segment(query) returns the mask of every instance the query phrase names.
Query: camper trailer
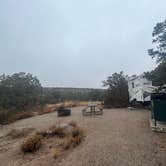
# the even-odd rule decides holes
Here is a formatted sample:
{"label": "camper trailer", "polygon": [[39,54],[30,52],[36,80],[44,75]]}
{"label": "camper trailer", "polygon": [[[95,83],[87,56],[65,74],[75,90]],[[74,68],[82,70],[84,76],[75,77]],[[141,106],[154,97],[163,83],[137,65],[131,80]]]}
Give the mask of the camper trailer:
{"label": "camper trailer", "polygon": [[135,76],[129,77],[128,81],[128,85],[129,97],[130,103],[136,102],[139,103],[143,104],[150,103],[151,97],[150,98],[151,93],[156,89],[154,88],[156,87],[152,86],[152,81],[147,80],[142,74],[141,76]]}

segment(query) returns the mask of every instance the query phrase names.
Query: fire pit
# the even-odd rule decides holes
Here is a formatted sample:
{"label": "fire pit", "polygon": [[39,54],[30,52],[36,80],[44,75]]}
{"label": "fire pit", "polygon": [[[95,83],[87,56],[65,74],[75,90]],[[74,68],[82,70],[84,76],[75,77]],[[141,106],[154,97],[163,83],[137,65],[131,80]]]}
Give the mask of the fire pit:
{"label": "fire pit", "polygon": [[57,113],[58,117],[65,116],[70,116],[71,114],[71,110],[69,109],[62,108],[58,110],[57,109]]}

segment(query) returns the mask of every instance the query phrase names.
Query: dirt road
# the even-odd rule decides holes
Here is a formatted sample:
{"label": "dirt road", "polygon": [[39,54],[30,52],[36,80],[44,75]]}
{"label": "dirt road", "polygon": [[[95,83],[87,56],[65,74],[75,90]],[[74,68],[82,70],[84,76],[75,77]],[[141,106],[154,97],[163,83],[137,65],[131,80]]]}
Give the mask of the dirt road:
{"label": "dirt road", "polygon": [[145,110],[141,110],[129,111],[126,109],[116,109],[104,110],[103,116],[87,117],[83,117],[81,113],[81,107],[77,107],[72,109],[72,116],[64,118],[57,118],[56,113],[52,113],[40,116],[33,117],[25,120],[21,120],[0,129],[1,136],[5,135],[8,132],[13,128],[28,127],[33,127],[39,129],[47,128],[53,124],[58,123],[65,123],[71,120],[76,120],[79,125],[83,127],[86,133],[86,137],[84,142],[79,146],[66,155],[64,157],[60,162],[55,161],[51,159],[49,155],[45,156],[43,154],[41,158],[36,158],[32,157],[28,160],[23,157],[20,157],[19,148],[19,140],[12,140],[5,143],[5,137],[1,138],[0,149],[0,165],[4,166],[8,165],[13,166],[18,166],[22,165],[30,166],[45,165],[52,166],[56,165],[61,166],[166,166],[166,134],[160,133],[156,133],[152,132],[149,126],[149,112]]}

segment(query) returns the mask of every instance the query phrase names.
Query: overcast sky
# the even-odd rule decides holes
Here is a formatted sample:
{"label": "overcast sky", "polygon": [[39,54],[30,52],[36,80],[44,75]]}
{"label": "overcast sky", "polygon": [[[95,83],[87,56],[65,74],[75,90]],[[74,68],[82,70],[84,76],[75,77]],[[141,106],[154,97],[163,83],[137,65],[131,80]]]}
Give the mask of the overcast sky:
{"label": "overcast sky", "polygon": [[153,28],[156,23],[164,20],[166,15],[166,0],[0,0],[0,74],[4,73],[9,74],[22,71],[31,73],[37,76],[41,82],[43,86],[74,87],[85,87],[100,88],[102,85],[101,81],[105,79],[114,72],[118,72],[122,70],[127,74],[140,74],[145,71],[152,70],[155,64],[147,54],[147,49],[151,47],[152,36],[151,36]]}

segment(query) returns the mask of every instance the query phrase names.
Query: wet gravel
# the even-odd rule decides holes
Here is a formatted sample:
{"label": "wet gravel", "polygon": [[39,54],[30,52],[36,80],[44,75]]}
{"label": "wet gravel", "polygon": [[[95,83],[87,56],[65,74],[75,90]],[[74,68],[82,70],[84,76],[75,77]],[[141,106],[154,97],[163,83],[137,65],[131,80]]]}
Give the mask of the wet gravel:
{"label": "wet gravel", "polygon": [[104,110],[103,116],[83,117],[81,113],[82,107],[72,108],[72,116],[62,118],[58,118],[55,113],[34,117],[24,120],[19,121],[7,126],[3,127],[0,131],[2,135],[8,131],[13,128],[19,128],[23,126],[31,127],[41,129],[46,128],[51,125],[57,123],[66,123],[72,119],[77,121],[80,126],[84,128],[86,137],[83,143],[79,146],[63,157],[61,161],[53,161],[51,155],[42,156],[42,160],[38,159],[24,162],[17,162],[17,156],[12,156],[12,152],[7,151],[2,154],[0,154],[0,158],[3,163],[9,163],[5,165],[9,165],[10,162],[6,162],[10,160],[15,164],[15,166],[20,165],[33,166],[42,165],[55,166],[166,166],[166,133],[156,133],[152,132],[149,123],[149,119],[150,115],[149,111],[145,110],[138,110],[130,111],[126,109],[110,109]]}

